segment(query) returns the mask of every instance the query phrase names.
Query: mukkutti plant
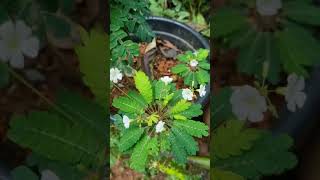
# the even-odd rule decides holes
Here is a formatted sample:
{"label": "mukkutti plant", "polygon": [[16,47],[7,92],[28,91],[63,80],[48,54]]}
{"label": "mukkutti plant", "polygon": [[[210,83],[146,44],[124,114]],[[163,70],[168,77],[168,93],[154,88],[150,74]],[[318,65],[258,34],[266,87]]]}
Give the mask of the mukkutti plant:
{"label": "mukkutti plant", "polygon": [[182,91],[175,88],[175,84],[165,82],[160,80],[150,81],[148,77],[141,71],[137,71],[134,77],[135,86],[138,91],[130,91],[124,96],[119,97],[113,100],[113,106],[119,109],[119,113],[115,115],[115,122],[116,126],[120,131],[120,139],[118,145],[119,150],[123,153],[129,153],[131,157],[130,160],[130,167],[135,170],[140,172],[144,172],[147,164],[150,160],[157,161],[162,160],[164,156],[169,158],[173,157],[176,162],[182,164],[186,164],[188,155],[195,155],[198,150],[198,145],[193,137],[197,137],[208,136],[208,126],[201,122],[199,122],[191,119],[202,114],[201,105],[190,102],[182,98]]}
{"label": "mukkutti plant", "polygon": [[205,49],[199,49],[193,53],[190,51],[188,51],[183,54],[178,55],[177,58],[179,62],[178,64],[171,69],[174,74],[178,74],[184,78],[184,84],[188,85],[192,87],[196,87],[200,84],[205,84],[209,82],[210,78],[209,72],[210,68],[210,64],[206,62],[206,60],[209,54],[209,51]]}

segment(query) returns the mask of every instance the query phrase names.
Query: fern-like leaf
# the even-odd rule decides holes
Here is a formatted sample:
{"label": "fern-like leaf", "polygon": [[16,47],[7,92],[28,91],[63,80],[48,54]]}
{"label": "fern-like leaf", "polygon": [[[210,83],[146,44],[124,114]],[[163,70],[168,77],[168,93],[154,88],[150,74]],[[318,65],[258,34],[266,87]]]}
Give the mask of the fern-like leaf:
{"label": "fern-like leaf", "polygon": [[175,141],[181,145],[183,146],[186,151],[188,155],[195,155],[198,150],[197,142],[188,134],[184,131],[180,129],[173,127],[171,130],[175,137]]}
{"label": "fern-like leaf", "polygon": [[108,129],[107,128],[107,124],[105,120],[105,118],[107,115],[107,110],[98,104],[86,98],[80,96],[79,94],[62,89],[58,92],[57,99],[56,103],[64,109],[67,113],[72,115],[73,119],[75,119],[74,122],[83,125],[84,129],[89,127],[93,129],[98,133],[106,137],[107,135],[106,133]]}
{"label": "fern-like leaf", "polygon": [[80,70],[84,75],[83,79],[85,84],[90,87],[91,90],[95,96],[97,101],[101,104],[106,108],[108,103],[108,96],[107,91],[109,87],[106,82],[107,78],[107,60],[110,59],[106,50],[110,48],[108,47],[109,43],[108,36],[106,32],[95,30],[91,30],[90,34],[81,28],[80,31],[81,39],[83,44],[75,48],[75,51],[79,59]]}
{"label": "fern-like leaf", "polygon": [[[263,176],[266,176],[276,174],[280,174],[287,170],[293,168],[297,163],[297,159],[293,153],[289,151],[293,144],[292,140],[289,136],[285,135],[281,135],[275,136],[271,133],[265,132],[261,136],[256,142],[252,149],[241,154],[241,156],[233,156],[229,158],[225,159],[219,159],[214,162],[216,167],[222,170],[231,171],[244,177],[249,180],[255,180],[259,179]],[[235,140],[232,141],[235,142]]]}
{"label": "fern-like leaf", "polygon": [[[245,150],[247,150],[251,148],[254,142],[254,141],[258,139],[260,134],[258,130],[254,129],[246,129],[244,126],[244,122],[237,120],[232,120],[226,122],[225,126],[220,126],[217,130],[213,137],[213,141],[212,148],[215,155],[216,156],[220,158],[226,158],[232,155],[239,155]],[[225,143],[227,142],[233,142],[231,143]]]}
{"label": "fern-like leaf", "polygon": [[114,99],[112,105],[117,108],[124,112],[129,113],[136,114],[134,113],[141,114],[143,112],[143,108],[144,108],[139,102],[135,101],[132,99],[128,97],[119,97]]}
{"label": "fern-like leaf", "polygon": [[186,117],[186,118],[190,119],[194,117],[197,117],[203,114],[203,111],[200,109],[202,108],[200,104],[192,104],[188,109],[180,113],[179,114]]}
{"label": "fern-like leaf", "polygon": [[57,114],[45,112],[34,112],[26,116],[15,116],[10,122],[10,129],[8,133],[9,138],[23,147],[31,148],[35,152],[52,160],[62,161],[75,164],[80,162],[87,165],[96,164],[98,157],[105,147],[105,138],[102,136],[97,136],[97,134],[92,128],[85,128],[81,125],[75,124],[73,126],[66,124],[66,120]]}
{"label": "fern-like leaf", "polygon": [[175,105],[171,108],[170,112],[172,115],[177,114],[186,110],[193,104],[189,102],[183,99],[184,100],[181,100]]}
{"label": "fern-like leaf", "polygon": [[123,135],[120,140],[119,145],[119,150],[123,152],[127,150],[133,146],[139,140],[142,135],[144,131],[144,129],[143,128],[135,127],[130,127],[130,128],[124,131]]}
{"label": "fern-like leaf", "polygon": [[139,71],[135,74],[134,79],[136,88],[137,88],[140,93],[144,98],[149,105],[152,102],[153,98],[153,92],[151,84],[149,80],[149,79],[146,74],[141,71]]}
{"label": "fern-like leaf", "polygon": [[196,137],[201,138],[203,136],[208,136],[208,131],[209,127],[205,124],[201,122],[190,120],[177,120],[173,122],[174,126],[182,130],[184,130],[189,134]]}
{"label": "fern-like leaf", "polygon": [[130,167],[135,170],[139,172],[144,172],[145,170],[147,160],[150,148],[149,142],[150,144],[151,137],[146,135],[146,136],[143,137],[135,147],[131,156],[130,163]]}
{"label": "fern-like leaf", "polygon": [[184,164],[187,162],[187,154],[185,150],[183,145],[176,140],[178,139],[176,139],[174,134],[172,133],[171,132],[168,138],[169,141],[171,145],[171,148],[173,156],[177,163]]}

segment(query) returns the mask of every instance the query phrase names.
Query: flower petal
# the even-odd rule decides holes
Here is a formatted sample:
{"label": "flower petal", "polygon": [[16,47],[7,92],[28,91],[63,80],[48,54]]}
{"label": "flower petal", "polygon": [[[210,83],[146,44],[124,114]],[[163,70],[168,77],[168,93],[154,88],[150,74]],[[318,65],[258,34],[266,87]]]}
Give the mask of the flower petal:
{"label": "flower petal", "polygon": [[306,100],[306,94],[303,92],[298,92],[296,96],[296,103],[299,108],[302,108]]}
{"label": "flower petal", "polygon": [[30,38],[22,41],[21,48],[22,52],[27,56],[31,58],[35,58],[38,54],[39,48],[39,40],[37,38],[33,37]]}
{"label": "flower petal", "polygon": [[296,105],[294,101],[291,101],[287,102],[287,107],[289,111],[294,112],[296,111]]}
{"label": "flower petal", "polygon": [[301,91],[304,90],[305,86],[305,82],[303,77],[301,77],[297,80],[296,85],[296,89],[297,91]]}
{"label": "flower petal", "polygon": [[263,117],[263,113],[256,110],[255,111],[251,111],[248,115],[248,120],[251,122],[258,122],[262,121],[264,116]]}
{"label": "flower petal", "polygon": [[288,85],[289,86],[293,85],[298,79],[298,76],[295,74],[290,74],[287,79]]}
{"label": "flower petal", "polygon": [[10,59],[10,65],[15,68],[22,69],[24,66],[24,58],[21,52],[16,52],[18,53],[13,54]]}
{"label": "flower petal", "polygon": [[0,26],[0,37],[6,39],[6,38],[14,36],[15,30],[14,25],[12,21],[8,21],[6,22]]}
{"label": "flower petal", "polygon": [[4,40],[0,40],[0,61],[4,62],[8,62],[9,58],[9,50],[7,46],[6,45]]}
{"label": "flower petal", "polygon": [[32,33],[32,32],[31,28],[26,25],[23,21],[19,20],[16,23],[16,33],[18,34],[16,34],[20,40],[24,40],[29,38],[29,37]]}

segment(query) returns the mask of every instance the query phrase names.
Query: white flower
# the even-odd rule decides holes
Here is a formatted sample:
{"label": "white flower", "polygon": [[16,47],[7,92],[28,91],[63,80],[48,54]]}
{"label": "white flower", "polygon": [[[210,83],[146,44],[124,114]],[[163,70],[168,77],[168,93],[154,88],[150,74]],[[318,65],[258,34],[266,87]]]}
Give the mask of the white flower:
{"label": "white flower", "polygon": [[60,180],[60,179],[55,173],[50,170],[46,169],[48,170],[43,170],[41,173],[41,180]]}
{"label": "white flower", "polygon": [[192,60],[191,60],[189,64],[190,64],[191,67],[196,67],[198,65],[198,61],[194,59]]}
{"label": "white flower", "polygon": [[183,99],[191,101],[193,99],[193,95],[194,95],[192,91],[189,89],[187,88],[182,90],[182,95]]}
{"label": "white flower", "polygon": [[205,96],[206,93],[206,89],[205,85],[200,85],[200,88],[195,91],[198,91],[200,96],[201,97]]}
{"label": "white flower", "polygon": [[156,133],[160,133],[161,132],[164,130],[164,126],[165,122],[161,121],[159,121],[156,126]]}
{"label": "white flower", "polygon": [[300,108],[302,108],[304,104],[306,99],[306,95],[303,91],[305,86],[305,82],[303,77],[299,77],[295,74],[292,74],[288,76],[287,81],[288,82],[287,86],[284,90],[285,99],[287,102],[287,107],[290,111],[295,112],[296,110],[296,106],[298,106]]}
{"label": "white flower", "polygon": [[128,116],[124,115],[123,118],[123,122],[124,126],[126,129],[129,128],[130,124],[130,120]]}
{"label": "white flower", "polygon": [[23,21],[18,21],[14,23],[12,21],[8,21],[0,26],[0,61],[9,62],[12,67],[21,69],[24,68],[24,55],[30,58],[34,58],[38,55],[39,47],[39,40],[35,37],[32,36],[32,32],[31,28],[26,25]]}
{"label": "white flower", "polygon": [[256,0],[256,6],[258,13],[264,16],[271,16],[277,14],[279,9],[281,9],[282,5],[282,4],[281,0]]}
{"label": "white flower", "polygon": [[232,106],[232,112],[241,120],[245,120],[247,119],[252,122],[258,122],[263,120],[263,113],[267,110],[267,106],[265,98],[259,94],[259,92],[254,88],[250,86],[247,85],[239,87],[235,87],[230,99],[230,102]]}
{"label": "white flower", "polygon": [[118,83],[118,81],[122,80],[123,76],[123,75],[118,68],[111,68],[110,71],[110,81],[112,81],[114,83]]}
{"label": "white flower", "polygon": [[165,83],[165,85],[166,85],[172,82],[173,80],[174,79],[168,76],[165,76],[159,79]]}

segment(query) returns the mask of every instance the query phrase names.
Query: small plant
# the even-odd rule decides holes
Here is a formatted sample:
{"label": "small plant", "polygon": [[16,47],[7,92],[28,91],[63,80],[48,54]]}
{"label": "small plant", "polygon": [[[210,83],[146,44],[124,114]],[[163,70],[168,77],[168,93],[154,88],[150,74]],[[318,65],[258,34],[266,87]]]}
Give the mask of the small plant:
{"label": "small plant", "polygon": [[134,62],[133,61],[134,57],[139,56],[139,44],[133,41],[132,42],[133,35],[140,40],[145,41],[150,41],[153,34],[150,28],[146,22],[145,17],[148,13],[147,3],[144,0],[132,1],[129,2],[124,0],[113,0],[111,3],[111,21],[110,28],[111,32],[110,39],[111,61],[111,66],[119,68],[123,72],[128,76],[133,76],[134,70],[132,67]]}
{"label": "small plant", "polygon": [[[197,137],[208,136],[208,126],[203,123],[191,119],[202,114],[201,105],[189,102],[182,98],[182,90],[176,90],[174,83],[166,83],[161,80],[151,82],[147,76],[142,71],[138,71],[134,76],[135,86],[138,91],[130,91],[124,96],[119,97],[113,100],[113,106],[119,109],[119,113],[115,115],[115,121],[116,127],[120,130],[121,134],[118,147],[121,152],[130,154],[130,167],[135,170],[141,172],[145,171],[146,165],[152,161],[161,161],[163,156],[169,157],[173,156],[174,160],[178,163],[185,164],[189,155],[195,155],[198,150],[198,146],[193,137]],[[204,55],[200,55],[201,59],[205,59]]]}
{"label": "small plant", "polygon": [[198,85],[202,85],[208,83],[210,80],[210,76],[208,71],[210,70],[210,64],[206,62],[207,58],[209,54],[209,51],[205,49],[199,49],[199,50],[193,53],[190,51],[185,52],[185,54],[178,55],[177,58],[179,62],[179,64],[178,64],[171,69],[174,74],[178,74],[184,78],[184,84],[185,84],[192,87],[198,87]]}

